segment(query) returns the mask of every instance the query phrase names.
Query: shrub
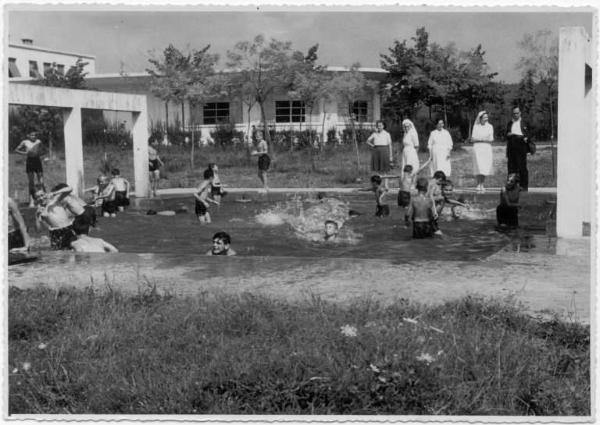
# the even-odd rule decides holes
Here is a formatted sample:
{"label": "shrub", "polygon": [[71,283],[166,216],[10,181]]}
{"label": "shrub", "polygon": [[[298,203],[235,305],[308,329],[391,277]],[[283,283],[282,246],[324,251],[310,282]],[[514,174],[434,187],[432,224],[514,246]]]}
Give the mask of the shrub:
{"label": "shrub", "polygon": [[217,146],[224,147],[232,146],[237,145],[243,145],[242,143],[238,144],[234,143],[234,138],[240,141],[244,141],[244,133],[236,129],[235,125],[231,123],[226,123],[224,124],[219,124],[214,131],[210,133],[211,136]]}

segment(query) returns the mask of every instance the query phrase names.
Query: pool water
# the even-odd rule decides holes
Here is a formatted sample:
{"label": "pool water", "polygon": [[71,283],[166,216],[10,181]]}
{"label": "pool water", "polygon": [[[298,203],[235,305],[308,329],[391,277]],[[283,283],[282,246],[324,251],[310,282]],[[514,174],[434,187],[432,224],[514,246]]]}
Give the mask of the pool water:
{"label": "pool water", "polygon": [[[390,217],[376,218],[373,194],[332,195],[320,200],[313,196],[271,194],[230,194],[224,197],[220,206],[210,205],[211,224],[201,225],[195,216],[193,196],[143,200],[115,218],[99,218],[98,227],[89,235],[102,238],[116,246],[122,252],[142,253],[205,254],[211,247],[212,235],[218,231],[225,231],[231,235],[232,241],[231,247],[241,256],[273,256],[384,259],[400,262],[430,260],[473,260],[482,259],[508,246],[534,248],[526,242],[544,235],[550,237],[553,229],[547,229],[547,218],[556,197],[549,195],[525,194],[521,198],[520,230],[511,234],[498,233],[495,229],[495,208],[499,194],[465,195],[465,199],[473,208],[464,212],[462,218],[454,219],[447,213],[440,219],[440,228],[444,234],[443,238],[412,240],[412,229],[404,227],[404,212],[395,205],[395,195],[388,196],[391,213]],[[333,219],[342,225],[337,243],[320,241],[326,219]],[[169,216],[146,214],[149,209],[157,211],[188,211]],[[348,209],[360,214],[353,217],[348,217]],[[27,221],[31,223],[32,211],[26,211]]]}

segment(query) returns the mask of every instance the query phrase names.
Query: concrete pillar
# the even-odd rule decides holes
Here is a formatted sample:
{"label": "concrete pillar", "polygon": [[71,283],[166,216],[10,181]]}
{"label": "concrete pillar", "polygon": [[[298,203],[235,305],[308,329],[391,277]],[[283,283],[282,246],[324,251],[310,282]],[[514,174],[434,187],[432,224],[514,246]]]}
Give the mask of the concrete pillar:
{"label": "concrete pillar", "polygon": [[[586,61],[590,66],[594,65],[589,58],[589,39],[583,27],[565,27],[560,29],[559,40],[558,116],[557,211],[557,236],[568,238],[582,237],[585,222],[588,227],[591,220],[594,195],[594,179],[589,146],[596,144],[593,129],[593,111],[589,110],[591,101],[586,98]],[[588,96],[593,96],[593,90],[588,90]]]}
{"label": "concrete pillar", "polygon": [[148,121],[146,108],[140,112],[136,112],[132,113],[133,126],[132,127],[134,163],[135,197],[145,197],[149,196],[149,178],[148,155]]}
{"label": "concrete pillar", "polygon": [[325,98],[320,98],[318,104],[318,124],[319,130],[317,130],[318,133],[320,129],[321,135],[321,139],[322,143],[328,142],[327,141],[327,130],[325,126],[323,126],[323,125],[325,118]]}
{"label": "concrete pillar", "polygon": [[83,195],[84,185],[84,166],[82,142],[82,132],[81,109],[78,105],[73,107],[63,110],[64,134],[65,152],[66,183],[73,188],[74,192],[81,196]]}
{"label": "concrete pillar", "polygon": [[381,119],[381,97],[377,90],[374,90],[372,105],[373,103],[373,122],[374,122]]}

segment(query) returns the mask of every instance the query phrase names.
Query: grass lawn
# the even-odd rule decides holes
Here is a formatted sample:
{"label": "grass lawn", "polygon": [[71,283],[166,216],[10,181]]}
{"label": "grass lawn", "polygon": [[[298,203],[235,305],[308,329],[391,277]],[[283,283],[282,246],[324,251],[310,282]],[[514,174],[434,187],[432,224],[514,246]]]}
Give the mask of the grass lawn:
{"label": "grass lawn", "polygon": [[[365,184],[369,180],[370,153],[366,147],[361,146],[360,155],[361,168],[357,169],[355,148],[349,145],[335,146],[327,146],[321,153],[313,155],[313,162],[309,150],[283,151],[275,152],[269,176],[270,187],[357,187],[357,177]],[[257,176],[256,158],[251,158],[244,149],[209,147],[195,150],[193,171],[190,166],[190,153],[188,148],[174,146],[160,149],[159,154],[165,163],[160,188],[193,187],[200,183],[204,169],[209,162],[215,162],[219,165],[221,178],[225,185],[232,187],[262,187]],[[531,187],[556,187],[556,178],[552,172],[552,157],[550,147],[540,146],[537,153],[528,159]],[[452,152],[452,180],[460,187],[471,187],[475,185],[472,169],[471,146]],[[27,181],[24,156],[9,154],[9,194],[24,202],[27,198]],[[85,147],[84,152],[85,187],[93,186],[101,168],[104,155],[102,147]],[[120,150],[116,147],[108,147],[107,157],[111,167],[119,167],[122,175],[133,182],[133,153],[131,149]],[[64,154],[59,152],[54,160],[44,162],[45,178],[48,188],[65,180]],[[505,145],[494,146],[494,174],[486,182],[487,186],[501,186],[506,178]],[[396,157],[400,158],[399,145],[394,147]],[[420,152],[421,162],[426,160],[428,154]],[[399,173],[397,168],[392,172]]]}
{"label": "grass lawn", "polygon": [[214,295],[180,298],[157,294],[152,288],[141,289],[137,295],[127,295],[112,291],[37,288],[23,291],[13,287],[9,289],[8,318],[9,354],[9,413],[152,414],[405,414],[451,415],[590,415],[590,326],[555,321],[539,322],[524,315],[512,304],[469,297],[434,307],[413,304],[401,299],[389,307],[364,299],[343,306],[313,298],[295,304],[247,294],[236,296]]}

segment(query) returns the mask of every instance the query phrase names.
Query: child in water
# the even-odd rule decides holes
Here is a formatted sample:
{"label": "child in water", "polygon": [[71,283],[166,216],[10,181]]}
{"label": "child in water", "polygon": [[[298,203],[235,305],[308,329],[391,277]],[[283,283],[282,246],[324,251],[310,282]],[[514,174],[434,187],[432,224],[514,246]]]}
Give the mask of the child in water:
{"label": "child in water", "polygon": [[211,223],[211,218],[208,212],[209,204],[211,202],[217,205],[220,203],[213,199],[209,196],[211,189],[211,184],[213,180],[214,176],[213,171],[209,169],[204,171],[204,181],[200,185],[198,189],[197,193],[194,194],[195,198],[195,211],[198,218],[201,224],[207,224]]}
{"label": "child in water", "polygon": [[332,220],[329,220],[325,221],[325,229],[324,240],[327,241],[332,241],[336,240],[337,237],[339,232],[339,228],[338,223]]}
{"label": "child in water", "polygon": [[77,224],[82,227],[85,234],[88,234],[90,226],[95,227],[97,218],[95,209],[73,193],[73,189],[65,183],[57,184],[48,195],[49,198],[57,197],[57,201],[74,217],[73,225]]}
{"label": "child in water", "polygon": [[374,192],[376,201],[376,209],[375,216],[380,217],[389,216],[390,212],[389,206],[384,203],[384,197],[387,190],[382,185],[383,178],[379,175],[373,175],[371,178],[371,187],[367,188],[358,189],[358,191],[365,191]]}
{"label": "child in water", "polygon": [[512,173],[507,176],[506,185],[501,189],[500,196],[500,203],[497,207],[496,212],[498,225],[500,229],[514,228],[518,227],[518,216],[520,187],[519,182],[519,175],[516,173]]}
{"label": "child in water", "polygon": [[40,185],[34,195],[34,199],[38,207],[36,213],[36,228],[40,231],[43,224],[49,231],[49,236],[52,249],[58,250],[69,249],[71,242],[75,237],[72,227],[73,220],[70,214],[61,204],[57,196],[49,197]]}
{"label": "child in water", "polygon": [[230,236],[225,232],[218,232],[213,235],[212,241],[212,249],[207,252],[206,255],[215,256],[219,255],[222,256],[235,256],[236,252],[230,248],[231,240]]}
{"label": "child in water", "polygon": [[427,193],[430,185],[426,178],[418,178],[416,186],[418,194],[411,199],[405,219],[408,225],[409,220],[412,221],[413,229],[413,238],[417,239],[428,238],[432,237],[436,234],[441,233],[437,226],[437,213],[434,199]]}
{"label": "child in water", "polygon": [[209,163],[207,169],[212,170],[213,174],[213,179],[211,185],[211,195],[214,200],[220,204],[221,198],[227,193],[223,189],[218,172],[218,168],[217,164],[213,163]]}
{"label": "child in water", "polygon": [[112,177],[111,182],[114,187],[115,191],[115,204],[117,207],[118,211],[124,211],[125,207],[130,205],[129,197],[130,185],[129,181],[120,175],[120,170],[116,168],[111,171]]}
{"label": "child in water", "polygon": [[71,248],[76,252],[110,253],[115,253],[119,250],[109,243],[100,238],[91,237],[87,235],[87,228],[79,224],[73,223],[73,230],[76,238],[71,243]]}

